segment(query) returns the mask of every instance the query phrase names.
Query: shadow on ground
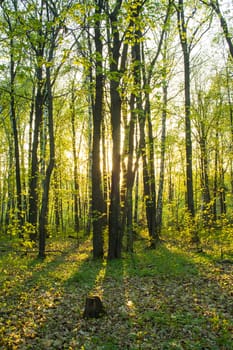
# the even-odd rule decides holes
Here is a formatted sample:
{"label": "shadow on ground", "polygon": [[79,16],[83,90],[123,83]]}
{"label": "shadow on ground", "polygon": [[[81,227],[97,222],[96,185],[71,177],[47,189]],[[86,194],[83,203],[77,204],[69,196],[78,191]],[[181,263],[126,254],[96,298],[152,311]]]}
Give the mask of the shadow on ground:
{"label": "shadow on ground", "polygon": [[[77,350],[120,349],[194,349],[229,350],[233,348],[232,332],[233,328],[232,282],[232,271],[224,271],[203,256],[183,252],[175,247],[163,245],[156,251],[146,250],[140,243],[135,254],[125,254],[121,260],[107,261],[92,261],[90,241],[77,250],[68,252],[41,267],[41,265],[33,262],[28,267],[31,273],[30,278],[22,276],[23,284],[15,295],[14,286],[6,300],[5,311],[11,311],[3,315],[3,333],[2,349],[58,349]],[[96,293],[102,297],[107,314],[99,319],[83,319],[82,315],[86,296],[90,293]],[[10,297],[17,299],[12,305]]]}

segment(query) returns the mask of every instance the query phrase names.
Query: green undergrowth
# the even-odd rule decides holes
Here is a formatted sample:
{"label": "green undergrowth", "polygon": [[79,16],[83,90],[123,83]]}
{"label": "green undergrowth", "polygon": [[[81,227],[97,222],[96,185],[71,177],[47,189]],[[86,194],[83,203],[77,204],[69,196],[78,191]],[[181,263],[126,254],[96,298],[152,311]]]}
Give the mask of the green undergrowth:
{"label": "green undergrowth", "polygon": [[139,276],[140,277],[161,275],[166,278],[173,277],[181,277],[187,275],[192,275],[198,273],[198,269],[195,263],[193,263],[192,258],[183,252],[181,253],[179,250],[172,246],[160,245],[156,250],[148,249],[146,251],[144,247],[138,247],[137,254],[133,254],[128,257],[128,272],[133,275]]}
{"label": "green undergrowth", "polygon": [[[64,349],[70,350],[127,349],[198,349],[231,350],[233,345],[232,263],[219,263],[211,253],[197,252],[179,248],[174,244],[163,243],[155,250],[147,249],[144,241],[136,241],[134,253],[123,253],[122,259],[107,261],[93,260],[90,240],[84,241],[79,247],[72,241],[63,240],[59,241],[53,240],[49,242],[47,258],[43,261],[39,260],[35,254],[22,255],[8,251],[2,254],[0,260],[0,349],[17,349],[21,350]],[[82,317],[86,297],[90,294],[97,294],[102,298],[107,314],[99,319],[86,319]]]}

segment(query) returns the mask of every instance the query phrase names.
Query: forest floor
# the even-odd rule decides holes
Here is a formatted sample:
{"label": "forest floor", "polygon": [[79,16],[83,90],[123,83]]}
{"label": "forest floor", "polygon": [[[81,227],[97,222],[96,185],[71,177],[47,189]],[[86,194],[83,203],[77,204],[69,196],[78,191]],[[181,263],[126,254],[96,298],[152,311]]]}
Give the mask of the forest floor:
{"label": "forest floor", "polygon": [[[124,254],[122,259],[111,261],[94,261],[91,257],[91,243],[88,239],[78,248],[71,242],[63,241],[50,243],[50,252],[44,261],[37,260],[36,254],[20,255],[18,251],[1,253],[0,262],[0,349],[67,350],[91,350],[160,349],[233,350],[233,264],[229,261],[219,261],[208,253],[196,253],[165,242],[156,250],[145,249],[145,242],[137,241],[135,254]],[[107,313],[102,317],[97,319],[83,319],[85,297],[92,293],[100,295]]]}

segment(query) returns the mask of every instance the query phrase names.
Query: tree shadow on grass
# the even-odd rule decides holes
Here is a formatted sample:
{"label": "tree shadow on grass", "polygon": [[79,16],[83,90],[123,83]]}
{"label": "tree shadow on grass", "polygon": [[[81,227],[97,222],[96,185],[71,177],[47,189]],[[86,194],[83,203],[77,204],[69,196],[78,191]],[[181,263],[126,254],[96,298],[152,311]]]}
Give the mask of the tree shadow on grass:
{"label": "tree shadow on grass", "polygon": [[69,344],[72,349],[81,349],[82,345],[86,349],[107,349],[111,350],[120,349],[128,349],[120,346],[120,340],[124,336],[123,328],[126,320],[127,314],[126,306],[127,302],[127,292],[125,288],[127,285],[127,277],[124,273],[124,257],[123,259],[109,260],[104,260],[101,268],[96,278],[95,284],[92,289],[92,292],[99,295],[103,302],[106,314],[98,319],[89,319],[79,320],[79,325],[74,338],[74,342]]}
{"label": "tree shadow on grass", "polygon": [[2,291],[1,302],[2,305],[0,315],[0,348],[9,349],[45,349],[49,348],[56,349],[62,349],[66,334],[74,327],[74,321],[80,318],[84,295],[94,285],[96,276],[101,265],[93,262],[90,258],[91,250],[85,246],[75,251],[71,248],[58,256],[52,257],[50,261],[44,261],[34,260],[28,261],[25,270],[30,271],[25,278],[22,274],[9,290],[6,289]]}
{"label": "tree shadow on grass", "polygon": [[[35,290],[27,297],[22,293],[23,300],[16,311],[17,319],[8,324],[9,331],[7,335],[11,337],[11,343],[7,343],[6,349],[27,349],[39,350],[44,349],[64,349],[75,350],[83,348],[87,350],[105,349],[114,350],[129,349],[133,350],[140,349],[201,349],[228,350],[232,349],[232,304],[229,297],[229,288],[224,289],[220,282],[220,272],[215,270],[213,266],[195,256],[169,246],[161,246],[156,251],[144,250],[140,245],[135,254],[126,254],[123,259],[111,261],[95,261],[90,258],[90,251],[86,253],[86,248],[79,252],[83,257],[79,259],[73,254],[69,254],[62,258],[57,267],[53,266],[47,273],[48,278],[52,281],[43,289]],[[83,319],[82,315],[86,296],[91,292],[99,294],[102,298],[106,311],[106,315],[98,319]],[[63,269],[63,278],[58,278],[61,274]],[[61,270],[56,274],[57,268]]]}
{"label": "tree shadow on grass", "polygon": [[126,268],[131,278],[133,287],[128,291],[133,304],[136,305],[135,312],[135,324],[131,349],[135,347],[148,349],[153,345],[157,349],[220,349],[229,350],[233,348],[232,330],[233,326],[233,311],[229,287],[227,292],[219,283],[219,278],[215,266],[210,264],[210,260],[183,252],[173,247],[161,246],[158,250],[145,253],[141,250]]}
{"label": "tree shadow on grass", "polygon": [[[230,309],[230,301],[229,296],[220,285],[218,280],[209,275],[208,269],[212,268],[205,261],[173,247],[163,245],[154,251],[150,250],[138,249],[136,254],[126,254],[122,260],[111,261],[107,262],[104,277],[102,281],[103,300],[106,307],[107,313],[104,317],[98,320],[79,321],[79,327],[74,336],[74,343],[69,343],[72,349],[84,347],[86,349],[177,349],[203,349],[228,350],[232,349],[232,315]],[[225,296],[227,299],[224,304]]]}

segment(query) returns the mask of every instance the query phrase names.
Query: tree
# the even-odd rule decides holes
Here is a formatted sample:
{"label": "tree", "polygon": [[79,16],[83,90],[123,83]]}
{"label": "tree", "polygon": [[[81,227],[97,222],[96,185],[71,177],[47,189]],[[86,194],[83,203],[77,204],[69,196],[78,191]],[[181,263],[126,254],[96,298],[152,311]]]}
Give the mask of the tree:
{"label": "tree", "polygon": [[160,235],[162,226],[163,204],[163,193],[164,189],[165,167],[166,141],[166,128],[167,118],[168,100],[169,68],[167,46],[168,44],[168,36],[165,32],[165,40],[162,56],[163,56],[162,61],[163,66],[162,69],[162,93],[163,99],[162,104],[161,137],[161,141],[160,164],[159,183],[158,190],[157,207],[156,214],[157,230]]}
{"label": "tree", "polygon": [[[35,234],[39,229],[39,257],[45,258],[45,239],[48,232],[48,211],[50,182],[54,164],[55,153],[53,123],[53,95],[52,88],[62,64],[54,66],[54,56],[58,43],[60,32],[64,25],[64,17],[62,13],[71,5],[69,4],[60,8],[61,3],[57,4],[45,0],[41,0],[39,5],[36,1],[34,7],[27,2],[23,4],[24,8],[17,12],[17,18],[21,25],[22,34],[24,34],[33,56],[35,77],[35,109],[32,146],[31,153],[31,161],[29,173],[29,222],[34,228],[34,233],[30,236],[35,239]],[[39,198],[39,178],[41,174],[42,180],[41,198]],[[41,207],[39,211],[39,199],[41,199]],[[39,153],[39,143],[41,146],[41,153]],[[47,140],[49,140],[48,149],[47,148]],[[40,154],[41,160],[38,159]]]}
{"label": "tree", "polygon": [[186,158],[186,178],[187,200],[187,208],[191,216],[194,217],[195,215],[194,203],[193,190],[193,181],[192,158],[192,148],[191,125],[191,120],[190,116],[191,110],[191,104],[190,81],[190,47],[188,43],[187,29],[188,25],[187,21],[185,19],[184,9],[184,5],[183,0],[179,0],[177,8],[178,26],[181,46],[182,46],[184,65],[185,102],[185,136]]}
{"label": "tree", "polygon": [[197,131],[197,141],[199,145],[200,149],[200,182],[202,202],[201,207],[201,214],[205,225],[209,224],[211,220],[212,209],[211,200],[210,186],[209,175],[209,158],[208,143],[209,134],[212,133],[211,127],[216,117],[215,115],[211,118],[208,111],[212,114],[214,114],[211,106],[213,102],[210,95],[209,96],[200,90],[197,93],[197,99],[196,104],[197,105],[193,104],[193,109],[195,110],[196,118],[194,115],[193,122],[195,127]]}
{"label": "tree", "polygon": [[[157,46],[153,51],[153,56],[146,58],[145,52],[145,47],[143,37],[143,21],[141,21],[142,15],[140,6],[137,7],[137,11],[135,15],[141,26],[137,22],[137,29],[135,33],[136,46],[136,61],[138,65],[134,72],[135,84],[137,87],[137,109],[139,112],[138,118],[140,134],[140,149],[143,166],[143,188],[145,200],[146,217],[148,230],[151,242],[150,243],[151,247],[155,248],[159,240],[159,227],[157,222],[158,216],[156,210],[156,191],[155,168],[154,139],[154,133],[152,121],[151,104],[151,86],[156,70],[156,64],[161,53],[161,49],[163,44],[164,38],[171,15],[171,0],[166,7],[164,17],[162,14],[162,23]],[[158,5],[155,4],[156,11]]]}
{"label": "tree", "polygon": [[75,103],[76,99],[75,92],[75,87],[74,85],[75,81],[72,82],[71,91],[71,107],[70,105],[71,113],[71,119],[72,139],[72,147],[73,157],[74,167],[73,171],[74,177],[74,230],[77,235],[77,239],[80,226],[79,221],[79,205],[78,201],[79,197],[79,193],[78,172],[78,158],[77,154],[76,129],[75,121],[76,113]]}
{"label": "tree", "polygon": [[[112,162],[111,185],[110,197],[109,220],[109,238],[108,257],[109,259],[120,258],[121,254],[122,234],[122,229],[120,225],[121,220],[120,217],[121,210],[120,205],[120,181],[121,159],[120,153],[121,143],[121,109],[122,101],[119,90],[121,74],[124,70],[127,52],[127,46],[125,43],[122,52],[122,58],[121,55],[121,43],[119,27],[119,15],[122,4],[122,0],[117,0],[114,8],[110,13],[108,8],[109,24],[111,32],[108,37],[109,45],[110,89],[110,109],[112,133]],[[121,62],[119,61],[121,56]]]}
{"label": "tree", "polygon": [[104,211],[105,207],[104,204],[103,189],[102,182],[100,153],[101,133],[101,126],[103,122],[103,47],[101,33],[101,16],[103,9],[103,0],[97,0],[95,3],[95,19],[94,24],[95,28],[94,37],[96,55],[95,56],[95,93],[93,111],[93,129],[92,152],[92,209],[93,231],[93,254],[94,258],[102,258],[104,253],[103,248],[103,229],[104,217],[106,214]]}
{"label": "tree", "polygon": [[[47,167],[45,172],[45,176],[43,180],[43,185],[41,207],[39,215],[39,258],[45,258],[45,241],[48,234],[48,214],[49,198],[50,184],[51,178],[55,163],[55,145],[54,138],[53,105],[53,95],[52,88],[58,72],[54,73],[53,79],[51,76],[55,50],[57,46],[57,42],[59,33],[63,27],[63,21],[62,17],[57,23],[57,19],[61,16],[60,15],[58,8],[53,4],[52,8],[47,0],[45,3],[46,9],[46,13],[49,26],[46,30],[47,34],[48,46],[47,51],[48,49],[47,60],[45,70],[45,91],[44,89],[45,97],[45,103],[44,116],[48,113],[48,126],[49,148],[49,154]],[[58,66],[57,71],[61,68]],[[52,26],[50,22],[53,22]],[[46,123],[46,117],[45,120]]]}
{"label": "tree", "polygon": [[10,117],[13,137],[14,151],[14,162],[16,190],[15,208],[14,209],[16,218],[19,225],[19,235],[22,236],[22,230],[21,230],[24,220],[22,187],[21,180],[22,182],[21,175],[19,141],[19,126],[17,121],[16,102],[16,95],[15,97],[16,89],[16,82],[17,76],[22,58],[22,44],[20,41],[19,28],[18,30],[19,25],[16,14],[18,10],[18,0],[13,0],[11,4],[2,5],[4,21],[6,25],[7,37],[9,40],[9,54],[10,60],[9,64],[10,72],[10,86],[9,90],[10,100]]}
{"label": "tree", "polygon": [[200,0],[201,2],[207,6],[212,8],[218,17],[220,22],[221,27],[223,31],[224,36],[229,48],[229,52],[231,56],[232,60],[233,58],[233,44],[231,35],[229,30],[227,21],[223,14],[221,10],[220,5],[218,0],[211,0],[208,2],[204,0]]}

